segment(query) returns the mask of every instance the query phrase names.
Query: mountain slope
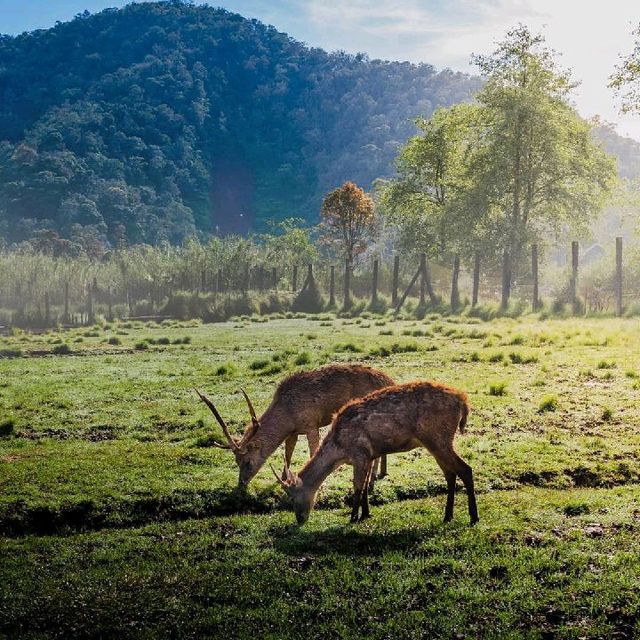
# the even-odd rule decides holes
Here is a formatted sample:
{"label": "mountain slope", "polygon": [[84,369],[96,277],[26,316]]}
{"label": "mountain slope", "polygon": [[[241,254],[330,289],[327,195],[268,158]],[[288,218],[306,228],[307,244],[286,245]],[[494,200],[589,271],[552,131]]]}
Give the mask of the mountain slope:
{"label": "mountain slope", "polygon": [[480,80],[449,71],[436,72],[430,65],[380,61],[310,48],[263,24],[223,10],[174,2],[134,4],[94,15],[86,13],[53,28],[0,39],[0,234],[14,242],[49,228],[84,241],[178,242],[195,231],[242,231],[263,227],[270,220],[293,216],[315,219],[323,193],[349,178],[368,188],[376,177],[392,174],[396,149],[414,130],[410,118],[471,97]]}

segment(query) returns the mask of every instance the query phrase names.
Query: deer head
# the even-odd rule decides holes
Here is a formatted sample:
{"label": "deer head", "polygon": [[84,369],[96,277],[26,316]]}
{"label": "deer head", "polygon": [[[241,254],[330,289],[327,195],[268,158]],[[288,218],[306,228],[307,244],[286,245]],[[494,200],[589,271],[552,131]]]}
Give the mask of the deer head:
{"label": "deer head", "polygon": [[292,500],[294,512],[299,525],[303,525],[308,519],[315,502],[315,491],[306,486],[300,477],[292,471],[285,465],[284,472],[285,479],[283,480],[275,470],[271,464],[270,466],[276,479],[281,486]]}
{"label": "deer head", "polygon": [[264,461],[264,457],[257,442],[252,440],[260,428],[260,424],[251,401],[245,391],[241,389],[249,410],[251,422],[245,430],[241,438],[235,438],[231,435],[227,426],[212,401],[199,391],[195,389],[199,397],[210,409],[220,426],[227,440],[227,444],[213,442],[214,447],[230,450],[234,455],[239,468],[239,486],[246,486],[256,473]]}

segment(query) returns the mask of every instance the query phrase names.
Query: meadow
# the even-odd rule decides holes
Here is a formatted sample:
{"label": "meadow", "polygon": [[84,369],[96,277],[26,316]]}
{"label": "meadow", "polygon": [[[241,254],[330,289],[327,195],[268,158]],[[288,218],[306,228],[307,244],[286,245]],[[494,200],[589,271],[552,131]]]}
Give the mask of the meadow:
{"label": "meadow", "polygon": [[[540,319],[535,315],[490,320],[434,314],[420,320],[364,314],[358,318],[297,314],[236,318],[220,325],[186,321],[100,323],[89,328],[33,333],[17,331],[0,339],[0,637],[49,638],[53,637],[408,638],[629,638],[640,635],[640,320],[633,318]],[[309,522],[300,529],[267,465],[244,494],[236,489],[237,468],[231,454],[211,446],[223,438],[208,409],[196,400],[194,386],[210,395],[234,432],[240,432],[249,419],[239,387],[245,387],[258,411],[266,409],[277,383],[290,372],[332,362],[362,362],[382,369],[401,382],[424,377],[449,383],[468,392],[472,409],[466,433],[457,437],[456,448],[475,470],[480,524],[469,527],[464,492],[459,488],[453,522],[442,524],[446,486],[442,473],[426,450],[390,456],[389,475],[375,486],[371,519],[353,526],[348,521],[352,469],[345,466],[327,480]],[[293,466],[297,470],[308,456],[305,440],[298,443]],[[281,449],[272,461],[281,467]]]}

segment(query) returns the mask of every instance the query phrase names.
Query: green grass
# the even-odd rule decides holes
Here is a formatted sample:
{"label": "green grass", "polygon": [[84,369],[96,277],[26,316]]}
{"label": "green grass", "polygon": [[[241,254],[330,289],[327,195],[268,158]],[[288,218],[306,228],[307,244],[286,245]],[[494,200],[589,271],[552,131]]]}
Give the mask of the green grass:
{"label": "green grass", "polygon": [[[640,339],[638,320],[502,318],[488,321],[435,315],[420,323],[385,317],[384,336],[378,322],[289,317],[256,324],[247,319],[211,326],[189,321],[161,325],[114,322],[107,332],[95,328],[0,337],[0,596],[0,637],[162,637],[529,638],[632,637],[639,634],[640,598],[640,385],[635,375]],[[371,520],[356,526],[347,524],[352,469],[343,466],[326,481],[308,525],[299,529],[266,465],[246,494],[236,491],[237,470],[231,454],[211,446],[225,438],[206,407],[197,401],[193,386],[209,394],[234,433],[241,434],[249,418],[239,387],[245,388],[259,412],[266,410],[278,380],[296,369],[337,361],[356,361],[379,367],[401,382],[419,378],[440,380],[468,391],[472,409],[465,435],[457,436],[457,450],[474,468],[481,522],[469,528],[464,492],[457,492],[454,522],[442,525],[446,484],[440,470],[426,450],[390,456],[389,476],[375,486]],[[293,467],[298,469],[307,457],[306,441],[296,448]],[[53,347],[72,343],[72,356],[50,354]],[[283,459],[281,449],[272,458],[277,468]]]}

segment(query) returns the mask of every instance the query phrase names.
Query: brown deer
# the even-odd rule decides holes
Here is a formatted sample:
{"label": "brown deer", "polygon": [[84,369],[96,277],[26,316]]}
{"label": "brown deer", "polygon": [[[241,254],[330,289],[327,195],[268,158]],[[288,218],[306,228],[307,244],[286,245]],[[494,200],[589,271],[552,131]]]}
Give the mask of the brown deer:
{"label": "brown deer", "polygon": [[286,477],[283,481],[276,475],[278,481],[293,499],[293,506],[299,525],[306,522],[313,507],[318,489],[327,476],[340,465],[347,463],[353,465],[354,498],[350,521],[357,522],[360,507],[362,520],[369,517],[368,491],[373,462],[379,456],[391,453],[408,451],[421,446],[429,450],[443,471],[447,482],[448,490],[444,521],[450,521],[453,515],[454,495],[457,475],[461,478],[467,493],[471,525],[478,521],[472,469],[454,450],[453,441],[457,430],[463,431],[466,424],[469,408],[466,394],[453,388],[433,382],[424,381],[397,385],[374,392],[343,407],[334,418],[331,428],[319,449],[297,475],[285,467]]}
{"label": "brown deer", "polygon": [[[254,408],[247,394],[242,389],[251,417],[251,422],[240,438],[234,438],[213,403],[205,396],[196,390],[201,399],[207,404],[220,425],[229,444],[213,443],[218,447],[232,450],[239,468],[239,486],[246,486],[257,473],[267,458],[285,441],[285,463],[288,468],[299,435],[306,435],[311,456],[317,451],[320,441],[319,429],[330,423],[334,413],[349,401],[366,395],[372,391],[394,384],[393,380],[384,373],[376,369],[356,364],[328,365],[314,370],[294,373],[279,384],[269,407],[261,417],[257,418]],[[381,477],[386,474],[386,457],[382,462]]]}

